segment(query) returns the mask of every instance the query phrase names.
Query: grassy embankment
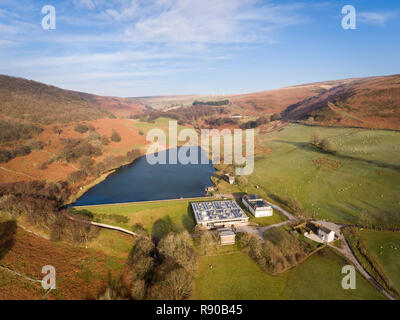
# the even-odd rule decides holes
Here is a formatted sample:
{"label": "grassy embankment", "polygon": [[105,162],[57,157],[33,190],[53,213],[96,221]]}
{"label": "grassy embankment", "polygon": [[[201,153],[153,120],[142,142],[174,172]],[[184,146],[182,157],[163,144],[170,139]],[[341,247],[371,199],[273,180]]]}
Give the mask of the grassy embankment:
{"label": "grassy embankment", "polygon": [[[178,231],[185,230],[191,231],[195,225],[194,217],[190,207],[190,202],[202,200],[199,198],[194,198],[192,199],[153,201],[121,204],[101,205],[77,207],[80,210],[85,209],[91,212],[96,220],[108,224],[114,225],[131,230],[133,226],[142,226],[152,237],[159,238],[170,230],[174,230]],[[128,217],[127,222],[118,222],[113,219],[114,215]],[[203,198],[206,200],[210,200],[210,198]]]}
{"label": "grassy embankment", "polygon": [[354,228],[346,228],[344,231],[347,239],[356,257],[366,270],[384,287],[395,296],[399,296],[400,280],[398,273],[400,262],[400,255],[398,251],[400,250],[400,233],[394,232],[369,230]]}
{"label": "grassy embankment", "polygon": [[360,235],[367,245],[370,250],[371,254],[375,256],[378,262],[381,266],[383,270],[390,278],[392,282],[395,289],[400,293],[400,272],[399,274],[400,266],[400,233],[394,232],[383,231],[379,231],[367,230],[365,229],[360,231]]}

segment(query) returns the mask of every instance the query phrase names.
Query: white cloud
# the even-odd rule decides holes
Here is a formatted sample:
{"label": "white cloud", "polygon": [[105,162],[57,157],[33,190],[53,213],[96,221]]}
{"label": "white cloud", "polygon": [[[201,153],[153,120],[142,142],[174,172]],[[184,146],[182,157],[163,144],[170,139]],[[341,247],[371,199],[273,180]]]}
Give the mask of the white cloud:
{"label": "white cloud", "polygon": [[127,21],[135,17],[136,17],[140,10],[138,3],[138,1],[132,0],[130,3],[130,5],[123,8],[122,8],[119,13],[117,10],[112,9],[108,9],[107,8],[106,13],[116,20],[116,21],[121,22]]}
{"label": "white cloud", "polygon": [[[237,52],[264,43],[278,42],[277,31],[284,28],[305,23],[308,19],[303,13],[308,7],[302,4],[276,5],[277,1],[243,0],[70,0],[67,6],[57,8],[57,29],[53,32],[43,31],[40,26],[40,16],[30,20],[30,24],[20,24],[27,15],[22,14],[18,17],[8,17],[8,22],[0,22],[0,45],[10,45],[12,40],[18,43],[12,48],[20,48],[12,54],[0,51],[0,57],[2,72],[26,77],[67,88],[106,94],[132,95],[130,91],[133,84],[138,85],[146,83],[145,92],[149,94],[155,89],[148,84],[157,82],[164,86],[168,86],[177,74],[184,77],[193,73],[213,69],[218,62],[222,63],[226,60],[234,60]],[[0,8],[0,17],[7,16],[7,12]]]}
{"label": "white cloud", "polygon": [[139,7],[138,1],[132,1],[118,9],[109,9],[105,12],[119,22],[125,22],[125,35],[135,42],[180,42],[219,43],[254,42],[268,40],[271,36],[271,30],[304,23],[305,18],[297,14],[296,10],[303,6],[298,4],[286,5],[274,5],[270,3],[260,5],[259,1],[253,0],[168,0],[155,0]]}
{"label": "white cloud", "polygon": [[359,12],[357,15],[359,19],[360,22],[376,25],[380,26],[384,26],[388,20],[394,17],[396,13],[388,12],[384,13],[372,12]]}
{"label": "white cloud", "polygon": [[80,7],[85,7],[89,9],[94,9],[95,7],[95,5],[93,1],[91,0],[73,0],[73,1],[75,5],[75,6]]}

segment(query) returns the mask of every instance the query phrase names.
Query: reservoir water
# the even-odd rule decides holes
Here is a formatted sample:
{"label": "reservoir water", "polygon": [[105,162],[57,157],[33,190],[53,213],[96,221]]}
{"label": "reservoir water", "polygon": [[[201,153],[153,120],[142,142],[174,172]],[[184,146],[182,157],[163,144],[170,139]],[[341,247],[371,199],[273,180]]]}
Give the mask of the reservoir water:
{"label": "reservoir water", "polygon": [[[145,156],[139,158],[133,163],[117,169],[116,172],[110,175],[102,182],[90,189],[72,205],[77,206],[142,201],[196,197],[205,195],[205,187],[212,185],[211,176],[215,170],[212,163],[208,164],[197,164],[182,164],[178,162],[177,164],[157,164],[153,165],[149,164]],[[188,152],[197,150],[191,148],[197,148],[198,155],[204,154],[204,150],[197,146],[195,147],[184,147],[178,148],[179,152],[185,151]],[[157,155],[162,156],[164,152],[167,160],[169,158],[170,150],[162,151]]]}

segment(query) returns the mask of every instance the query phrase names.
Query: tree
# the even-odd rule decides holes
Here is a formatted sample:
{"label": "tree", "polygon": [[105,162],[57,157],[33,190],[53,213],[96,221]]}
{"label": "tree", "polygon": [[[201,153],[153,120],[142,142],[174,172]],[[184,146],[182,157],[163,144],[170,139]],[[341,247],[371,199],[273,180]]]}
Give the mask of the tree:
{"label": "tree", "polygon": [[142,279],[137,279],[132,282],[130,291],[130,295],[133,300],[142,300],[145,298],[146,292],[146,282]]}
{"label": "tree", "polygon": [[88,172],[90,170],[94,163],[94,161],[91,157],[87,156],[83,156],[79,161],[79,163],[80,169],[85,170],[83,171]]}
{"label": "tree", "polygon": [[29,148],[33,151],[39,150],[43,149],[43,144],[42,142],[37,140],[34,140],[29,143]]}
{"label": "tree", "polygon": [[111,136],[111,140],[114,142],[120,142],[121,140],[121,136],[113,129],[112,135]]}
{"label": "tree", "polygon": [[287,202],[287,206],[293,211],[296,213],[301,213],[303,210],[303,208],[300,202],[295,198],[290,198]]}
{"label": "tree", "polygon": [[109,138],[105,135],[103,135],[101,139],[102,144],[104,145],[108,145],[109,143]]}
{"label": "tree", "polygon": [[314,131],[311,136],[310,144],[311,143],[313,145],[318,147],[320,145],[322,138],[322,137],[319,131]]}
{"label": "tree", "polygon": [[0,163],[7,162],[14,158],[15,157],[13,153],[12,152],[8,150],[0,149]]}
{"label": "tree", "polygon": [[203,255],[214,253],[218,246],[218,239],[215,234],[214,234],[210,231],[203,228],[199,226],[196,226],[195,231],[195,233],[196,243],[200,251]]}
{"label": "tree", "polygon": [[83,181],[87,176],[87,174],[86,172],[82,170],[78,170],[70,173],[67,178],[67,181],[73,184]]}
{"label": "tree", "polygon": [[78,123],[78,124],[75,125],[74,130],[77,132],[82,133],[86,133],[89,129],[87,125]]}
{"label": "tree", "polygon": [[53,132],[58,135],[60,135],[62,133],[62,129],[57,126],[54,126],[53,128]]}
{"label": "tree", "polygon": [[31,153],[31,149],[27,146],[18,146],[14,149],[13,153],[15,157],[28,155],[29,154]]}
{"label": "tree", "polygon": [[281,119],[281,115],[277,113],[274,113],[271,117],[271,121],[276,121]]}
{"label": "tree", "polygon": [[140,258],[143,257],[149,257],[154,249],[154,244],[149,238],[145,237],[141,237],[137,239],[137,240],[131,251],[129,259],[129,264],[132,265]]}
{"label": "tree", "polygon": [[197,268],[197,258],[193,249],[193,244],[192,239],[190,235],[187,231],[182,231],[184,232],[178,233],[171,232],[159,241],[157,248],[159,252],[164,258],[168,257],[173,259],[177,263],[189,272],[194,272]]}
{"label": "tree", "polygon": [[337,150],[336,145],[330,139],[326,138],[321,141],[321,149],[326,152],[331,153],[335,153]]}
{"label": "tree", "polygon": [[165,276],[165,280],[161,283],[167,288],[170,293],[170,299],[179,300],[188,299],[191,295],[193,287],[192,280],[189,274],[182,268],[178,268],[173,270]]}

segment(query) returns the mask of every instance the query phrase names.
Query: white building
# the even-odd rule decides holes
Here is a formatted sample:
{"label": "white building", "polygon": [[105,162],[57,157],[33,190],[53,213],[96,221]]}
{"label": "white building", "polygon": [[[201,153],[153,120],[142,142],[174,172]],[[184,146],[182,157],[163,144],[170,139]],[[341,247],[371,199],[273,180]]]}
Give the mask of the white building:
{"label": "white building", "polygon": [[225,174],[224,175],[224,179],[230,184],[234,184],[235,182],[235,176],[233,174],[229,173]]}
{"label": "white building", "polygon": [[326,242],[330,242],[334,241],[335,237],[335,232],[327,228],[322,226],[318,226],[318,235],[321,239],[322,240]]}
{"label": "white building", "polygon": [[245,195],[242,199],[242,201],[246,208],[256,217],[261,217],[272,216],[273,214],[273,205],[272,205],[268,203],[259,196],[257,195],[252,194],[250,195]]}

